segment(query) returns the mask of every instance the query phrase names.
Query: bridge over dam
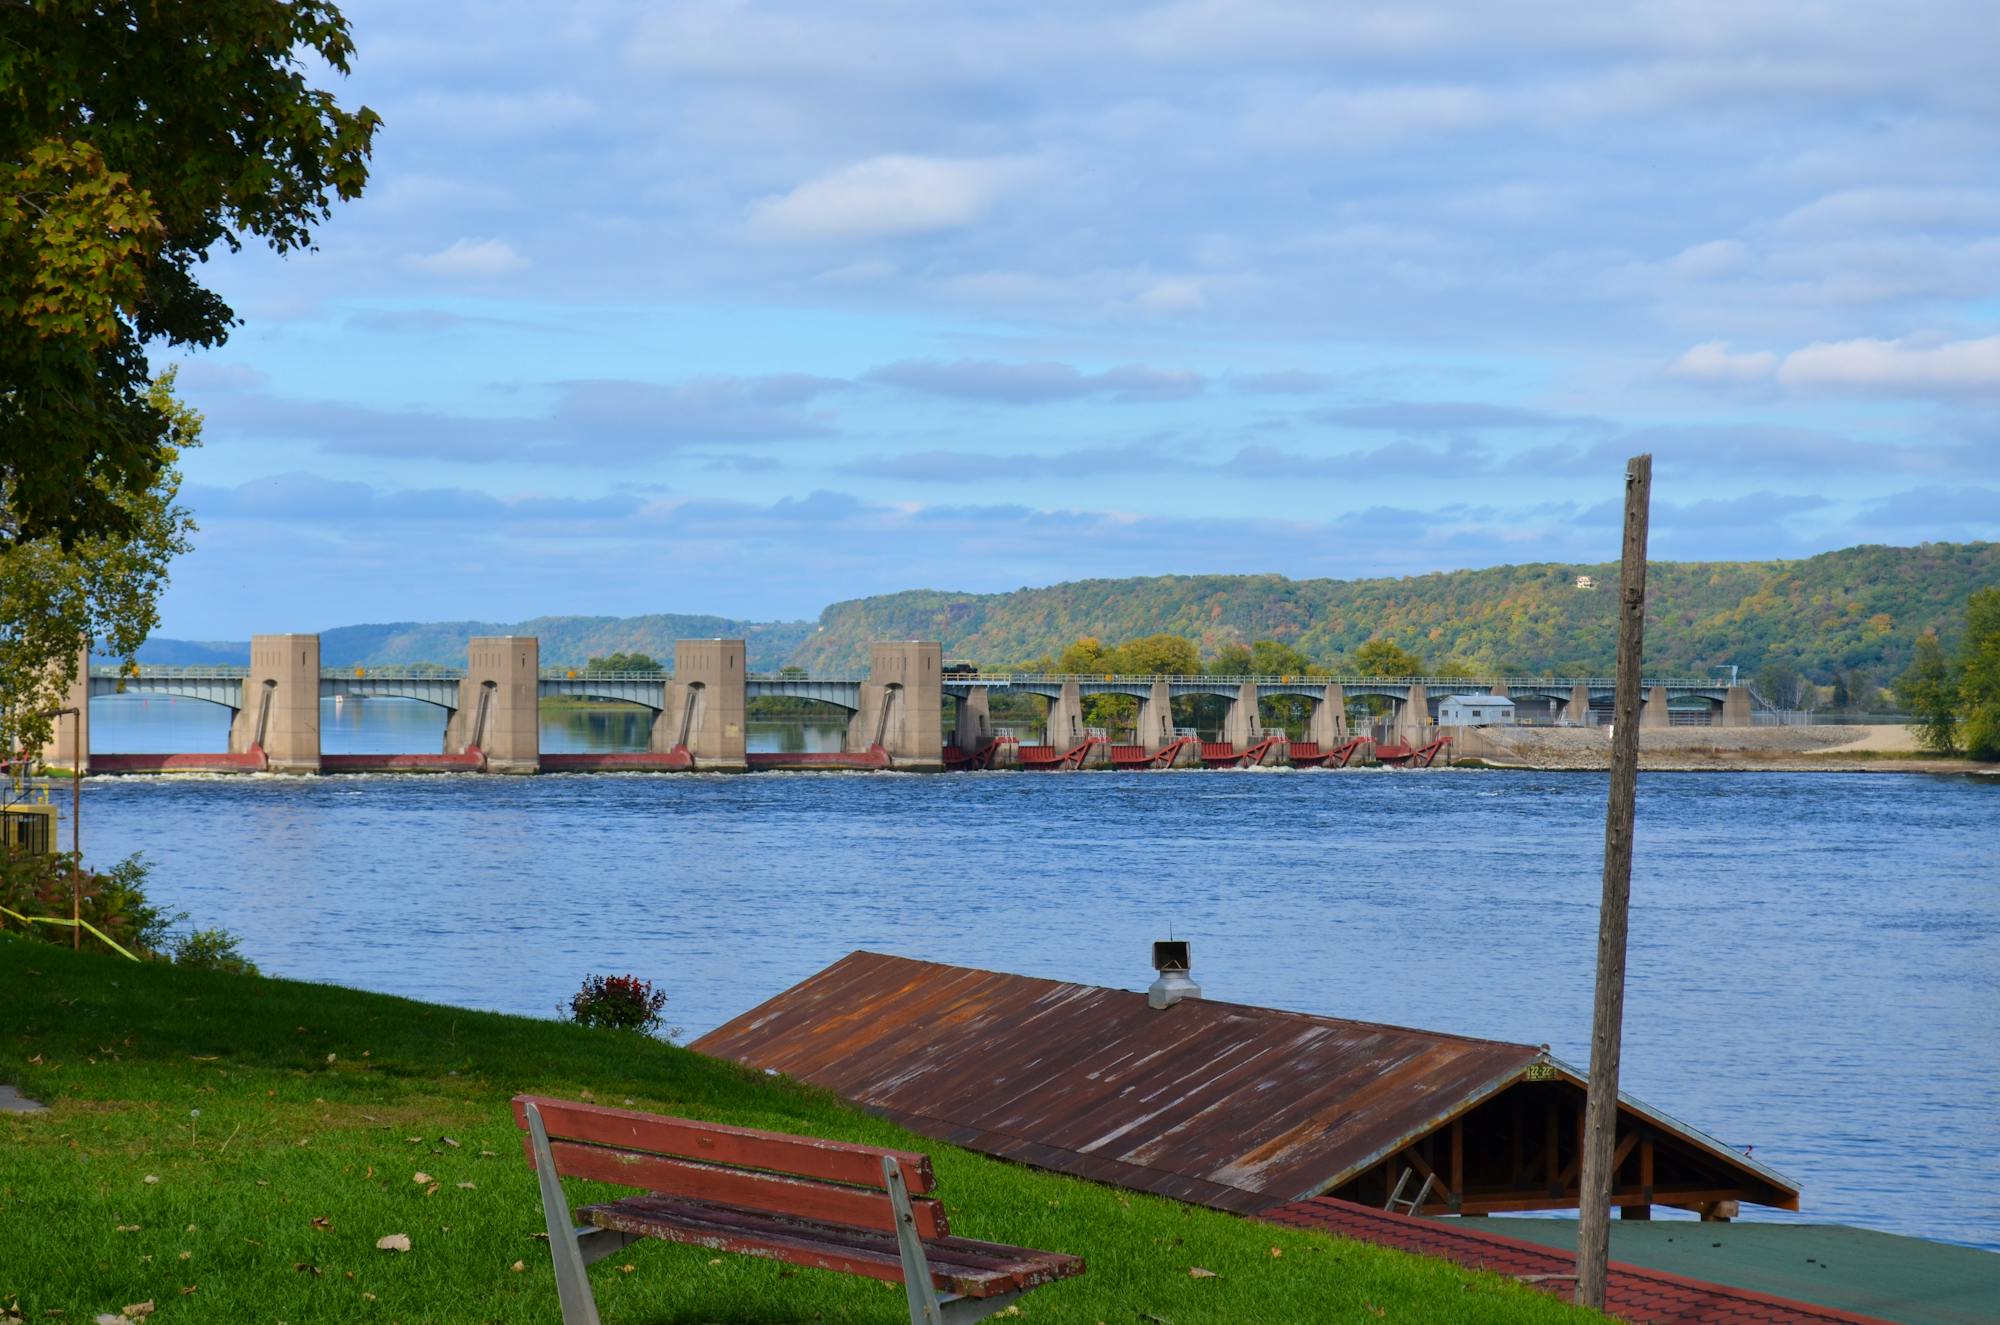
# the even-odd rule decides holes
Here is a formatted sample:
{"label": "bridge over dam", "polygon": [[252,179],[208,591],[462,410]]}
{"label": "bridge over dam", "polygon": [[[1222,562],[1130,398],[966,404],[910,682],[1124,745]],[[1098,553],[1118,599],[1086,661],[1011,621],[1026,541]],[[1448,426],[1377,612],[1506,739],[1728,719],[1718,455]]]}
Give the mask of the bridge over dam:
{"label": "bridge over dam", "polygon": [[[300,774],[429,770],[504,773],[629,770],[690,771],[839,768],[923,771],[1010,766],[1029,768],[1326,765],[1435,753],[1445,700],[1470,694],[1505,696],[1527,721],[1588,725],[1608,721],[1615,687],[1609,679],[988,674],[946,667],[937,642],[894,641],[872,644],[867,670],[855,675],[751,675],[742,640],[680,640],[670,673],[543,668],[532,636],[476,637],[462,666],[322,667],[316,634],[256,635],[249,666],[82,668],[68,701],[83,716],[59,722],[43,763],[79,772],[252,771]],[[121,695],[175,697],[218,705],[230,714],[227,751],[145,754],[92,750],[90,703]],[[437,747],[390,754],[339,754],[321,749],[321,704],[355,700],[412,700],[440,711]],[[645,749],[583,754],[544,753],[540,748],[540,704],[563,696],[635,705],[649,713]],[[758,699],[805,700],[846,718],[839,751],[777,754],[747,750],[748,705]],[[1749,688],[1700,678],[1647,680],[1644,725],[1752,725]],[[1046,715],[1040,743],[1023,744],[996,728],[992,703],[1001,696],[1034,696]],[[1088,725],[1086,702],[1107,694],[1134,700],[1132,724],[1114,733]],[[1174,704],[1200,696],[1223,715],[1218,729],[1203,733],[1175,723]],[[1288,721],[1269,718],[1283,700]]]}

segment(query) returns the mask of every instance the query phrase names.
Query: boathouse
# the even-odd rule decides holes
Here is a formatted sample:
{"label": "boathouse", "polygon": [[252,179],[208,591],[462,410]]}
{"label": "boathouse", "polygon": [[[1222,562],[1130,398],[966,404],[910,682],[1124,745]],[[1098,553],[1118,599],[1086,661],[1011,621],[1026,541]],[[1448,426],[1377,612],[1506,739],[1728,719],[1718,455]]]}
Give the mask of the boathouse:
{"label": "boathouse", "polygon": [[1463,694],[1450,696],[1440,704],[1438,724],[1474,727],[1493,725],[1512,725],[1515,721],[1516,707],[1513,701],[1507,697],[1488,694]]}
{"label": "boathouse", "polygon": [[[1429,1178],[1421,1213],[1465,1215],[1577,1207],[1586,1076],[1537,1047],[1204,999],[1193,984],[1167,970],[1149,995],[858,951],[697,1040],[694,1050],[808,1081],[925,1136],[1038,1167],[1243,1214],[1323,1193],[1382,1207],[1407,1170],[1410,1196]],[[1646,1218],[1657,1204],[1724,1219],[1739,1201],[1797,1210],[1797,1185],[1726,1144],[1629,1096],[1620,1095],[1613,1202],[1625,1218]]]}

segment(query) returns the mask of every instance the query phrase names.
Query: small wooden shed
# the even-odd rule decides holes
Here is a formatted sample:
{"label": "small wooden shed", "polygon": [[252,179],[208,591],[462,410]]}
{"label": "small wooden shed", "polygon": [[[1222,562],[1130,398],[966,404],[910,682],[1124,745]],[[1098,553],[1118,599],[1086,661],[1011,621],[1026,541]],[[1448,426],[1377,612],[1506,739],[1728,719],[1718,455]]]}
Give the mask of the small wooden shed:
{"label": "small wooden shed", "polygon": [[[801,1078],[923,1135],[1035,1166],[1248,1215],[1302,1197],[1330,1194],[1381,1206],[1404,1173],[1433,1179],[1423,1214],[1472,1214],[1576,1208],[1586,1076],[1538,1047],[1194,998],[1155,1009],[1142,994],[863,952],[854,953],[692,1043],[701,1052]],[[1644,1218],[1658,1204],[1725,1218],[1738,1201],[1797,1210],[1798,1186],[1721,1141],[1625,1094],[1620,1096],[1613,1202],[1626,1218]]]}

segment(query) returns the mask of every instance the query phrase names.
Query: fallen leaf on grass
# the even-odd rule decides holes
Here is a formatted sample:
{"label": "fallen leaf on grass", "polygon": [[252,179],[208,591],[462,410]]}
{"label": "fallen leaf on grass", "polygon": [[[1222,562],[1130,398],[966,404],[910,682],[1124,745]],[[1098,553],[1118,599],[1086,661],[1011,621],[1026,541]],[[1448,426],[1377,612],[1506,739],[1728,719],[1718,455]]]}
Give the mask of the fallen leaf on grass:
{"label": "fallen leaf on grass", "polygon": [[189,1285],[183,1287],[180,1291],[181,1296],[185,1297],[193,1295],[198,1290],[198,1285]]}
{"label": "fallen leaf on grass", "polygon": [[1386,1316],[1386,1310],[1371,1302],[1364,1302],[1363,1306],[1375,1316],[1379,1318]]}
{"label": "fallen leaf on grass", "polygon": [[707,1263],[712,1266],[722,1264],[723,1262],[722,1258],[710,1258]]}
{"label": "fallen leaf on grass", "polygon": [[143,1318],[152,1314],[156,1308],[153,1301],[149,1299],[142,1302],[127,1305],[121,1309],[120,1315],[129,1320]]}
{"label": "fallen leaf on grass", "polygon": [[460,1148],[460,1142],[455,1139],[448,1136],[440,1136],[439,1140],[445,1145],[452,1148]]}
{"label": "fallen leaf on grass", "polygon": [[397,1233],[388,1235],[378,1239],[375,1245],[379,1250],[401,1252],[408,1253],[411,1249],[411,1239],[405,1234]]}
{"label": "fallen leaf on grass", "polygon": [[518,1260],[510,1266],[510,1270],[515,1273],[522,1273],[525,1269],[525,1264],[523,1260]]}
{"label": "fallen leaf on grass", "polygon": [[293,1269],[297,1272],[307,1274],[313,1277],[319,1277],[324,1273],[317,1265],[310,1262],[299,1262],[293,1264]]}
{"label": "fallen leaf on grass", "polygon": [[1216,1273],[1203,1267],[1195,1266],[1188,1270],[1188,1277],[1200,1279],[1221,1277]]}
{"label": "fallen leaf on grass", "polygon": [[424,1185],[433,1182],[432,1176],[422,1171],[418,1171],[413,1174],[412,1182],[418,1185]]}
{"label": "fallen leaf on grass", "polygon": [[1270,1248],[1270,1256],[1273,1258],[1282,1258],[1283,1252],[1280,1247],[1274,1246]]}
{"label": "fallen leaf on grass", "polygon": [[364,1301],[376,1301],[376,1295],[371,1292],[363,1291],[361,1296]]}
{"label": "fallen leaf on grass", "polygon": [[636,1265],[628,1263],[618,1267],[621,1273],[630,1274],[636,1271]]}
{"label": "fallen leaf on grass", "polygon": [[476,1184],[471,1181],[463,1181],[456,1184],[458,1189],[467,1190],[472,1190],[476,1189]]}
{"label": "fallen leaf on grass", "polygon": [[120,1224],[115,1227],[115,1231],[121,1233],[136,1231],[140,1230],[142,1226],[138,1224]]}
{"label": "fallen leaf on grass", "polygon": [[332,1231],[334,1222],[328,1216],[314,1216],[310,1222],[312,1227],[317,1230],[324,1231]]}
{"label": "fallen leaf on grass", "polygon": [[497,1157],[497,1152],[483,1149],[479,1152],[480,1158],[492,1158]]}
{"label": "fallen leaf on grass", "polygon": [[143,1182],[148,1185],[157,1184],[160,1180],[158,1175],[150,1174],[144,1176]]}

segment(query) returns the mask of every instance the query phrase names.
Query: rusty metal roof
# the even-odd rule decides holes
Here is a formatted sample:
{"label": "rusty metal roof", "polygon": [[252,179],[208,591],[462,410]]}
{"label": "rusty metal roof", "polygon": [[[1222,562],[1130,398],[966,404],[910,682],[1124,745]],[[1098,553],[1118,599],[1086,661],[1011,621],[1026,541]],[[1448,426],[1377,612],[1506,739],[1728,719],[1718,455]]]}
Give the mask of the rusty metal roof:
{"label": "rusty metal roof", "polygon": [[1536,1047],[1199,999],[1154,1011],[1140,993],[964,968],[863,951],[855,953],[694,1042],[695,1050],[805,1079],[929,1137],[1098,1181],[1244,1213],[1326,1190],[1506,1085],[1545,1055]]}

